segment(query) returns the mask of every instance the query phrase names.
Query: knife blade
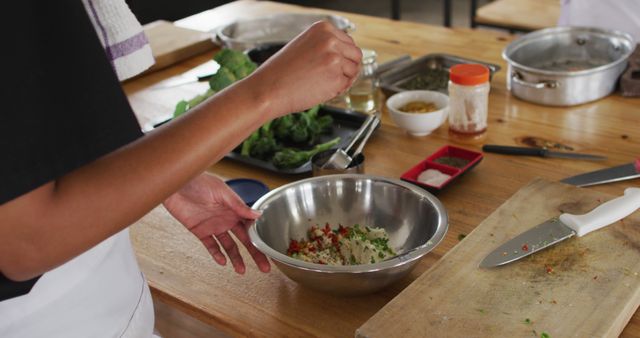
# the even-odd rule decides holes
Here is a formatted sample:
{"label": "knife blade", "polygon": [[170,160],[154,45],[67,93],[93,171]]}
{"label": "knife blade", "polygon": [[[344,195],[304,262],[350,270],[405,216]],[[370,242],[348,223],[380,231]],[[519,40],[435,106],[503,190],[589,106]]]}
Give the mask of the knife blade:
{"label": "knife blade", "polygon": [[611,224],[631,214],[640,207],[640,188],[631,188],[625,190],[624,195],[605,202],[584,215],[577,215],[565,213],[556,218],[552,218],[516,236],[498,247],[486,256],[480,264],[481,268],[490,268],[503,265],[520,259],[574,236],[581,237],[591,232]]}
{"label": "knife blade", "polygon": [[574,159],[589,160],[593,160],[597,161],[606,159],[606,157],[604,156],[588,154],[563,152],[551,151],[545,148],[516,147],[514,146],[490,145],[484,145],[482,148],[483,151],[488,152],[512,155],[537,156],[542,157],[550,157]]}
{"label": "knife blade", "polygon": [[609,183],[632,179],[636,178],[640,178],[640,157],[635,162],[609,168],[594,171],[577,175],[563,179],[561,182],[581,187],[590,186],[600,184]]}
{"label": "knife blade", "polygon": [[177,78],[171,79],[164,82],[158,85],[153,87],[154,90],[175,87],[191,83],[202,82],[207,81],[215,74],[206,74],[197,76],[195,75],[191,76],[185,75],[181,75]]}
{"label": "knife blade", "polygon": [[187,84],[208,81],[218,70],[220,66],[216,61],[210,60],[188,71],[173,78],[163,81],[156,85],[150,88],[150,89],[154,90],[170,88]]}

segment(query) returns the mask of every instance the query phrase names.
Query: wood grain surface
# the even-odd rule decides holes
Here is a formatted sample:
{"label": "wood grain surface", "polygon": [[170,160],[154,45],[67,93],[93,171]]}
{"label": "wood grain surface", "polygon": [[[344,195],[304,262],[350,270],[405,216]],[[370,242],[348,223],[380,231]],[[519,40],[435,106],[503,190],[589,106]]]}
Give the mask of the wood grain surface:
{"label": "wood grain surface", "polygon": [[[596,102],[567,108],[547,107],[524,102],[512,96],[505,87],[506,64],[500,57],[502,50],[513,37],[499,32],[439,27],[352,14],[312,9],[270,2],[239,1],[202,13],[193,22],[188,18],[179,22],[195,25],[222,12],[226,18],[244,18],[277,12],[297,12],[332,13],[344,16],[357,25],[352,35],[361,47],[375,49],[381,62],[406,54],[416,58],[429,53],[447,53],[498,64],[504,67],[493,78],[489,102],[489,119],[486,143],[513,145],[561,143],[577,151],[608,155],[607,161],[594,162],[487,154],[480,164],[437,195],[448,211],[450,224],[449,231],[442,243],[420,261],[408,277],[380,293],[359,298],[337,298],[307,290],[287,278],[274,268],[270,274],[261,274],[251,263],[245,276],[237,276],[230,267],[218,267],[198,242],[160,207],[132,226],[132,236],[141,266],[148,278],[155,297],[233,336],[284,337],[314,336],[331,337],[349,337],[374,314],[456,245],[465,246],[458,239],[459,234],[468,234],[505,201],[536,176],[554,182],[570,175],[630,162],[640,154],[640,100],[625,98],[615,94]],[[451,144],[479,151],[482,144],[459,144],[449,138],[446,124],[429,136],[413,137],[394,125],[384,110],[381,127],[373,134],[365,149],[365,173],[396,178],[443,145]],[[210,60],[214,52],[207,52],[179,64],[126,83],[124,88],[141,125],[163,120],[170,116],[176,102],[204,92],[207,84],[195,84],[163,90],[150,90],[151,86],[176,76]],[[272,189],[310,175],[280,175],[225,159],[211,168],[211,172],[229,178],[254,178],[263,181]],[[618,195],[628,186],[639,186],[638,180],[592,187],[587,189]],[[622,336],[640,336],[640,317],[635,316],[626,328]]]}
{"label": "wood grain surface", "polygon": [[561,9],[560,0],[496,0],[478,8],[475,17],[475,21],[480,24],[485,24],[512,28],[526,30],[534,30],[556,26],[559,18]]}
{"label": "wood grain surface", "polygon": [[519,191],[495,211],[454,248],[362,326],[357,332],[357,337],[426,337],[436,332],[438,337],[524,337],[545,332],[552,337],[617,337],[640,303],[640,212],[605,228],[580,238],[571,238],[516,262],[492,269],[484,269],[477,267],[483,258],[501,244],[536,225],[564,213],[583,214],[615,196],[553,182],[537,179]]}
{"label": "wood grain surface", "polygon": [[170,22],[162,20],[158,20],[145,25],[143,28],[149,42],[155,61],[154,65],[146,71],[150,72],[165,68],[179,62],[214,48],[211,34],[176,26]]}

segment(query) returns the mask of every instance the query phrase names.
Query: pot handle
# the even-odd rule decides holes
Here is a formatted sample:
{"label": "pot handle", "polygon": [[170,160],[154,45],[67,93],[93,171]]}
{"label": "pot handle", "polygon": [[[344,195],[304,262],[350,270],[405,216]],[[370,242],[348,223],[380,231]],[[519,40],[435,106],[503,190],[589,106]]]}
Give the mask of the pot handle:
{"label": "pot handle", "polygon": [[511,76],[512,81],[517,84],[526,87],[537,89],[542,89],[547,88],[554,89],[558,87],[559,87],[559,83],[556,81],[546,80],[540,81],[536,83],[528,82],[523,80],[521,75],[517,72],[513,72]]}

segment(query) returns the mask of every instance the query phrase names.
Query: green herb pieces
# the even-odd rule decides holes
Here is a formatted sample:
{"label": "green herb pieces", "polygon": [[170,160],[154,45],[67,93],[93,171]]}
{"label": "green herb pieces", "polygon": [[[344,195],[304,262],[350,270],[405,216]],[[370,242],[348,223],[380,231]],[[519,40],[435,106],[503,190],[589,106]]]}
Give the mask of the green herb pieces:
{"label": "green herb pieces", "polygon": [[428,69],[421,73],[404,83],[400,85],[401,88],[411,90],[441,90],[447,88],[449,79],[449,74],[448,70],[441,68],[437,68],[435,69]]}
{"label": "green herb pieces", "polygon": [[540,338],[550,338],[550,335],[548,333],[544,332],[543,331],[540,335]]}

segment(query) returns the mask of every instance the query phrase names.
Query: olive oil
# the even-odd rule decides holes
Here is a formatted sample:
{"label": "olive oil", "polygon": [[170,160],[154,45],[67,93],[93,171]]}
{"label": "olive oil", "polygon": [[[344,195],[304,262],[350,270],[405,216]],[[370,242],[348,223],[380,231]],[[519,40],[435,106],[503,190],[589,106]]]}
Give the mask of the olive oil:
{"label": "olive oil", "polygon": [[375,107],[375,98],[374,93],[370,88],[366,88],[363,90],[359,90],[356,88],[351,88],[347,97],[348,105],[351,109],[362,112],[368,112],[372,111]]}
{"label": "olive oil", "polygon": [[376,104],[376,95],[377,85],[374,73],[377,67],[375,51],[363,49],[363,54],[361,70],[358,78],[348,90],[347,99],[347,104],[350,109],[361,112],[368,113],[374,111]]}

